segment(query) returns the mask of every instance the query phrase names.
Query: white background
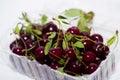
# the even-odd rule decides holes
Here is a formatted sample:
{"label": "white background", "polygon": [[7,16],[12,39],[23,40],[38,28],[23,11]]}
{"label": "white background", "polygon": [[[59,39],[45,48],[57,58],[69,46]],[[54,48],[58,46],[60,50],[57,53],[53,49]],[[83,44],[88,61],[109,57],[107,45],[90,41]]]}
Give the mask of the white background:
{"label": "white background", "polygon": [[[61,12],[66,9],[71,8],[79,8],[84,10],[89,11],[91,10],[95,12],[95,17],[94,22],[98,24],[103,24],[108,25],[107,29],[110,30],[116,30],[116,29],[120,30],[120,0],[0,0],[0,34],[0,42],[4,36],[6,32],[10,27],[14,27],[15,24],[22,12],[29,12],[40,11],[44,9],[45,10],[49,12],[49,11],[54,12],[54,14],[60,13]],[[14,71],[6,65],[6,63],[5,59],[0,58],[0,80],[33,80],[25,76],[18,73],[19,72]],[[120,80],[120,63],[118,59],[117,62],[116,72],[112,75],[111,76],[110,80]],[[119,51],[116,55],[119,59],[120,55],[118,54],[119,52],[120,53]],[[105,26],[101,26],[99,27],[103,27]],[[118,47],[120,45],[119,43]],[[0,54],[2,54],[1,52]]]}

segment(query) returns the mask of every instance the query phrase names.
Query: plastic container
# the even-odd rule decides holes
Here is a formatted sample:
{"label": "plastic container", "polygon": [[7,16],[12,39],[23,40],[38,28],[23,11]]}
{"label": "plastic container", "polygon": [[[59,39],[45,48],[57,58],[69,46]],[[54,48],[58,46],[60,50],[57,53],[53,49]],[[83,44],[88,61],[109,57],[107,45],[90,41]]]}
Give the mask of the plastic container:
{"label": "plastic container", "polygon": [[[10,43],[15,39],[15,37],[9,34],[13,31],[12,30],[10,27],[10,30],[7,31],[3,38],[0,42],[1,46],[1,51],[4,55],[3,54],[4,58],[8,59],[10,59],[5,61],[7,61],[7,65],[11,67],[12,67],[13,70],[16,70],[21,73],[25,75],[35,79],[36,80],[108,80],[112,73],[114,72],[115,68],[115,57],[114,52],[115,52],[112,47],[110,47],[110,51],[111,51],[105,60],[103,61],[102,62],[97,70],[93,73],[89,75],[87,75],[76,77],[69,75],[65,73],[60,72],[52,69],[48,66],[46,65],[42,65],[35,61],[36,60],[32,61],[28,60],[26,57],[22,56],[20,56],[13,54],[9,48]],[[113,32],[108,30],[104,28],[99,28],[104,25],[92,25],[92,26],[94,29],[93,33],[99,33],[103,36],[104,40],[105,43],[114,33]]]}

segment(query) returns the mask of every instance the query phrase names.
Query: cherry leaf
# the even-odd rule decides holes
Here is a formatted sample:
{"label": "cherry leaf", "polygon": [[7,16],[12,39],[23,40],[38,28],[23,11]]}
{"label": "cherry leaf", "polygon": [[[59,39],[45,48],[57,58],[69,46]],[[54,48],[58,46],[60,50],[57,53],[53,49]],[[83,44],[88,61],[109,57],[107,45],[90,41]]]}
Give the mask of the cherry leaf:
{"label": "cherry leaf", "polygon": [[61,72],[63,72],[64,68],[65,67],[59,67],[57,70]]}
{"label": "cherry leaf", "polygon": [[30,25],[26,26],[26,32],[29,33],[32,31],[32,26],[28,26]]}
{"label": "cherry leaf", "polygon": [[76,47],[80,48],[84,48],[84,46],[82,42],[78,41],[74,43],[73,46]]}
{"label": "cherry leaf", "polygon": [[19,29],[18,25],[17,25],[14,30],[15,35],[16,34],[19,34],[20,33],[20,29]]}
{"label": "cherry leaf", "polygon": [[40,35],[43,33],[39,30],[35,29],[33,30],[32,30],[35,34]]}
{"label": "cherry leaf", "polygon": [[65,40],[63,40],[62,45],[63,49],[67,49],[67,46]]}
{"label": "cherry leaf", "polygon": [[117,37],[115,34],[114,36],[110,38],[107,42],[107,46],[110,46],[116,41]]}
{"label": "cherry leaf", "polygon": [[71,34],[65,34],[66,36],[67,41],[70,41],[73,37],[73,35]]}
{"label": "cherry leaf", "polygon": [[77,9],[73,8],[65,11],[65,16],[69,17],[73,17],[80,16],[80,9]]}
{"label": "cherry leaf", "polygon": [[67,19],[65,16],[59,15],[58,18],[61,19]]}
{"label": "cherry leaf", "polygon": [[89,32],[90,30],[88,27],[88,23],[86,18],[85,20],[85,13],[81,11],[80,18],[80,20],[79,20],[77,25],[80,31],[83,32]]}
{"label": "cherry leaf", "polygon": [[69,22],[63,21],[61,22],[65,24],[71,24]]}
{"label": "cherry leaf", "polygon": [[45,14],[43,16],[42,14],[41,23],[44,24],[45,24],[48,18]]}
{"label": "cherry leaf", "polygon": [[65,60],[63,59],[61,59],[57,62],[62,65],[65,63]]}
{"label": "cherry leaf", "polygon": [[45,51],[45,55],[47,55],[49,51],[50,47],[51,49],[52,44],[52,40],[50,40],[45,46],[44,53]]}
{"label": "cherry leaf", "polygon": [[56,32],[51,32],[51,35],[47,38],[54,38],[56,36]]}

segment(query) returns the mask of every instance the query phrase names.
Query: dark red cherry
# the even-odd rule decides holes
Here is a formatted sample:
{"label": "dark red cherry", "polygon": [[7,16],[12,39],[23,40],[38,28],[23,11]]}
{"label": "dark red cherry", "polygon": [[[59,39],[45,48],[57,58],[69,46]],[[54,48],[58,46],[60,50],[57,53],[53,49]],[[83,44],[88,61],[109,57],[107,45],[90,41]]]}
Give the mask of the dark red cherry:
{"label": "dark red cherry", "polygon": [[55,48],[51,48],[49,51],[49,56],[52,61],[56,61],[60,59],[62,56],[62,49],[59,47]]}
{"label": "dark red cherry", "polygon": [[91,34],[91,39],[98,42],[103,42],[103,37],[99,34],[93,34],[92,36]]}
{"label": "dark red cherry", "polygon": [[14,47],[12,50],[12,52],[18,55],[23,56],[25,55],[24,49],[21,47]]}
{"label": "dark red cherry", "polygon": [[80,32],[80,35],[83,36],[90,37],[90,33],[86,32]]}
{"label": "dark red cherry", "polygon": [[33,40],[29,39],[26,41],[27,48],[30,49],[28,48],[32,48],[36,47],[36,44]]}
{"label": "dark red cherry", "polygon": [[85,68],[84,73],[86,74],[90,74],[94,72],[94,70],[95,72],[98,67],[98,65],[94,63],[90,63],[88,66],[88,67]]}
{"label": "dark red cherry", "polygon": [[16,41],[14,41],[9,45],[11,46],[9,46],[11,50],[15,47],[16,47]]}
{"label": "dark red cherry", "polygon": [[110,52],[110,51],[108,46],[104,46],[103,51],[103,53],[107,56]]}
{"label": "dark red cherry", "polygon": [[44,30],[43,28],[43,33],[52,32],[58,32],[58,30],[57,25],[56,25],[52,22],[50,22],[46,24]]}
{"label": "dark red cherry", "polygon": [[41,46],[35,49],[35,55],[36,59],[41,59],[45,58],[44,49],[44,48],[45,47]]}
{"label": "dark red cherry", "polygon": [[83,56],[83,61],[88,64],[94,62],[96,58],[96,57],[95,53],[91,52],[92,51],[88,51],[84,53]]}
{"label": "dark red cherry", "polygon": [[96,57],[100,57],[101,56],[103,51],[104,45],[105,44],[101,43],[98,42],[97,44],[96,42],[92,48],[93,52],[98,56]]}
{"label": "dark red cherry", "polygon": [[83,42],[85,50],[86,51],[91,51],[91,47],[93,46],[93,42],[92,42],[89,40],[84,40]]}
{"label": "dark red cherry", "polygon": [[30,35],[25,34],[21,34],[20,37],[25,41],[29,40],[30,39]]}
{"label": "dark red cherry", "polygon": [[46,62],[46,59],[36,59],[38,63],[43,64],[47,63]]}
{"label": "dark red cherry", "polygon": [[83,68],[83,64],[81,62],[77,60],[76,60],[74,61],[73,61],[69,63],[70,71],[75,72],[73,73],[78,73],[78,74],[82,73]]}
{"label": "dark red cherry", "polygon": [[71,61],[72,60],[76,59],[76,55],[73,49],[71,48],[67,49],[63,52],[66,54],[67,54],[67,59],[68,57]]}
{"label": "dark red cherry", "polygon": [[61,65],[56,62],[52,62],[50,65],[50,67],[56,70],[57,69],[61,66]]}
{"label": "dark red cherry", "polygon": [[12,43],[11,43],[9,47],[10,47],[11,50],[15,47],[19,46],[24,47],[22,41],[19,39],[14,40]]}
{"label": "dark red cherry", "polygon": [[69,28],[68,28],[67,32],[72,34],[75,35],[79,35],[80,33],[79,29],[77,29],[79,28],[74,26]]}

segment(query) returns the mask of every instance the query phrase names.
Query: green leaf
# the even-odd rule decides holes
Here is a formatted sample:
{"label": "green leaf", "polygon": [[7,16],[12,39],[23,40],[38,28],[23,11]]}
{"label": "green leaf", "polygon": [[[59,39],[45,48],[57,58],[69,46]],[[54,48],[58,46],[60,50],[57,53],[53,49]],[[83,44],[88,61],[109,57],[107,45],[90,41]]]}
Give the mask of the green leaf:
{"label": "green leaf", "polygon": [[56,36],[56,32],[51,32],[51,35],[47,38],[54,38]]}
{"label": "green leaf", "polygon": [[88,27],[88,23],[86,19],[85,18],[85,13],[83,12],[81,12],[80,16],[80,20],[78,21],[78,25],[77,25],[80,31],[83,32],[89,32],[90,30]]}
{"label": "green leaf", "polygon": [[93,20],[94,14],[91,10],[90,12],[84,14],[85,20],[86,18],[87,23],[89,23]]}
{"label": "green leaf", "polygon": [[32,31],[32,26],[28,25],[30,26],[26,26],[26,32],[29,33]]}
{"label": "green leaf", "polygon": [[19,29],[18,25],[17,25],[14,30],[15,35],[16,34],[19,34],[20,33],[20,29]]}
{"label": "green leaf", "polygon": [[59,15],[58,18],[61,19],[67,19],[65,16]]}
{"label": "green leaf", "polygon": [[44,14],[43,16],[42,14],[41,23],[44,24],[45,24],[47,20],[48,17]]}
{"label": "green leaf", "polygon": [[78,41],[74,43],[73,46],[76,47],[80,48],[84,48],[84,46],[82,42]]}
{"label": "green leaf", "polygon": [[19,18],[23,20],[24,20],[30,24],[32,24],[31,20],[29,19],[27,13],[25,12],[23,13],[22,14],[22,18]]}
{"label": "green leaf", "polygon": [[59,67],[57,70],[61,72],[63,72],[64,68],[65,67]]}
{"label": "green leaf", "polygon": [[69,22],[63,21],[61,22],[65,24],[71,24]]}
{"label": "green leaf", "polygon": [[65,60],[63,59],[61,59],[57,62],[62,65],[65,63]]}
{"label": "green leaf", "polygon": [[67,49],[67,45],[65,41],[65,40],[63,40],[62,45],[63,49]]}
{"label": "green leaf", "polygon": [[50,40],[45,46],[44,53],[45,51],[45,55],[47,55],[49,51],[50,47],[51,49],[52,44],[52,40]]}
{"label": "green leaf", "polygon": [[65,11],[65,16],[69,17],[73,17],[80,16],[80,9],[77,9],[73,8]]}
{"label": "green leaf", "polygon": [[38,35],[41,35],[43,33],[39,30],[35,29],[31,31],[34,31],[32,32]]}
{"label": "green leaf", "polygon": [[115,34],[114,36],[110,38],[107,42],[107,46],[110,46],[111,45],[116,41],[117,37]]}
{"label": "green leaf", "polygon": [[67,41],[70,41],[73,37],[73,35],[71,34],[65,34]]}

